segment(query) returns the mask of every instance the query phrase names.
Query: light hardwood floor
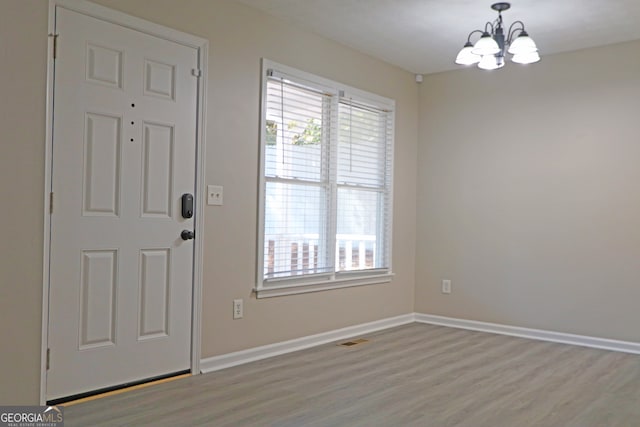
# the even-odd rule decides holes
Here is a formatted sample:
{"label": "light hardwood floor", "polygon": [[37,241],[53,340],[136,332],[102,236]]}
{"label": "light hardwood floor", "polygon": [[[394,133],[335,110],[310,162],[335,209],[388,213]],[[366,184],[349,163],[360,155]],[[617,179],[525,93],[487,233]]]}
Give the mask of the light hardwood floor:
{"label": "light hardwood floor", "polygon": [[310,426],[380,426],[551,427],[640,426],[640,356],[422,324],[412,324],[368,335],[369,342],[350,347],[342,347],[331,344],[207,374],[178,380],[65,408],[65,426]]}

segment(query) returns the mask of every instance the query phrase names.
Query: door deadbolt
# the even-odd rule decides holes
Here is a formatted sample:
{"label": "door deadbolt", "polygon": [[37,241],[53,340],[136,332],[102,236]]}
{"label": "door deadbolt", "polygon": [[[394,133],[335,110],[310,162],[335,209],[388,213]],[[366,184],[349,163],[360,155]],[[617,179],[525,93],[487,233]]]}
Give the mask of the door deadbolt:
{"label": "door deadbolt", "polygon": [[194,202],[193,195],[189,193],[186,193],[182,195],[182,217],[186,219],[194,217],[193,216]]}

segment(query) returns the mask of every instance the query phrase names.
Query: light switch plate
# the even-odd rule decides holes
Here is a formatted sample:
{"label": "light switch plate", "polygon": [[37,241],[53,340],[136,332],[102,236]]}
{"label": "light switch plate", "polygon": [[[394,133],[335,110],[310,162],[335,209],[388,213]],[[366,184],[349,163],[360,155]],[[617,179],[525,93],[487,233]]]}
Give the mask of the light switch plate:
{"label": "light switch plate", "polygon": [[223,205],[223,187],[215,185],[207,185],[207,201],[208,205],[220,206]]}

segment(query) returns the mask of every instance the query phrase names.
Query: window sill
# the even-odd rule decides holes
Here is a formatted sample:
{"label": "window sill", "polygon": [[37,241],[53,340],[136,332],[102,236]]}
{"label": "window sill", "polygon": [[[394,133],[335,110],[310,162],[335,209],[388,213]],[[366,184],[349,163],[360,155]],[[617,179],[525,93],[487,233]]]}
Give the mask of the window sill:
{"label": "window sill", "polygon": [[329,281],[323,281],[301,284],[272,285],[254,290],[258,299],[283,296],[338,289],[350,287],[389,283],[395,275],[394,273],[386,273],[382,274],[345,278]]}

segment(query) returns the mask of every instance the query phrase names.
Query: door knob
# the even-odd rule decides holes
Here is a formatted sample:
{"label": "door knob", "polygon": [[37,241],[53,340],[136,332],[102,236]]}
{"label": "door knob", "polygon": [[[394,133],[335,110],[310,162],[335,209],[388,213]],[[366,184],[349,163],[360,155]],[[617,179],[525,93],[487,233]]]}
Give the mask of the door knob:
{"label": "door knob", "polygon": [[194,239],[195,235],[194,231],[188,230],[183,230],[180,235],[183,240],[189,240]]}

